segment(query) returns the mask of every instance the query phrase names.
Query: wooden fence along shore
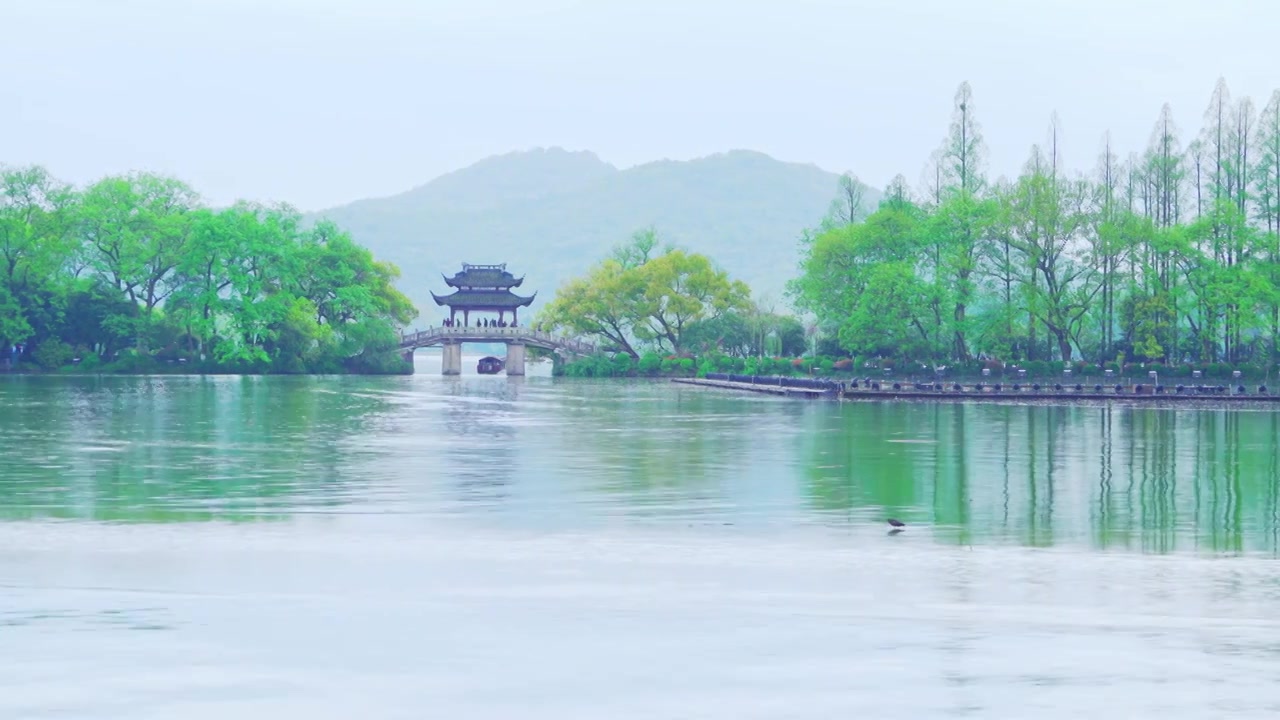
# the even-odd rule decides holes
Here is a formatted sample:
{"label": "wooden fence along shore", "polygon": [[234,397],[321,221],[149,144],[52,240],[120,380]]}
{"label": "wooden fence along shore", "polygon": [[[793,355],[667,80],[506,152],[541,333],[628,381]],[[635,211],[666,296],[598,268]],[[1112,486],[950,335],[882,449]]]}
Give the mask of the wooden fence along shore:
{"label": "wooden fence along shore", "polygon": [[813,399],[950,400],[1002,402],[1036,400],[1059,401],[1115,401],[1201,404],[1207,402],[1280,403],[1280,395],[1274,395],[1265,385],[1249,388],[1243,385],[1205,384],[1169,386],[1139,383],[1011,383],[974,383],[877,380],[868,378],[842,381],[828,379],[710,373],[702,378],[679,378],[672,382],[697,386]]}

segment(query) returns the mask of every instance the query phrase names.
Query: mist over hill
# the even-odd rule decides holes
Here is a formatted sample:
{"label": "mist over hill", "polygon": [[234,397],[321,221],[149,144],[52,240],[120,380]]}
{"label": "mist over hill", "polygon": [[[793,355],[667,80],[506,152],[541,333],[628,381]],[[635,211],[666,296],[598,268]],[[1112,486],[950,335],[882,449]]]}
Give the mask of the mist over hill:
{"label": "mist over hill", "polygon": [[[494,156],[395,196],[363,200],[312,214],[335,221],[382,259],[396,263],[403,271],[400,287],[418,305],[423,325],[441,316],[428,292],[445,290],[440,273],[452,274],[463,263],[506,263],[513,274],[527,276],[522,291],[539,291],[535,311],[566,280],[581,273],[638,230],[653,226],[663,241],[710,256],[734,276],[747,282],[758,295],[769,294],[780,301],[785,282],[795,274],[798,260],[797,241],[804,228],[816,226],[837,194],[838,175],[810,165],[781,162],[761,153],[738,150],[688,161],[658,161],[620,170],[590,153],[551,148]],[[878,202],[878,192],[867,190],[867,203]]]}

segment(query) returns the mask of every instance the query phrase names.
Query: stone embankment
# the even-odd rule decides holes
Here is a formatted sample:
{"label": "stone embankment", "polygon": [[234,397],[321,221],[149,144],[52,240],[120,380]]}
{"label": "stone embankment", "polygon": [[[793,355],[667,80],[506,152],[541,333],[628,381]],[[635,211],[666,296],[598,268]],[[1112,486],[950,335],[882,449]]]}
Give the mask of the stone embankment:
{"label": "stone embankment", "polygon": [[1243,385],[1203,384],[1170,386],[1140,383],[1059,383],[1026,382],[1006,383],[877,380],[868,378],[839,381],[831,379],[709,373],[705,377],[674,379],[678,383],[706,387],[812,399],[951,400],[1006,402],[1035,400],[1052,401],[1079,401],[1118,400],[1129,402],[1150,402],[1200,404],[1206,402],[1278,403],[1280,398],[1264,385],[1252,388]]}

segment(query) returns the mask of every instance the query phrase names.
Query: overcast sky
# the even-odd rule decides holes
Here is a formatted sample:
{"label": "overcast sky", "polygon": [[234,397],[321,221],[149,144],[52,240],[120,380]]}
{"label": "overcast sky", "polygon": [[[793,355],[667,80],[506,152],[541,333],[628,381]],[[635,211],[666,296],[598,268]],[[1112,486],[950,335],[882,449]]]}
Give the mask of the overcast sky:
{"label": "overcast sky", "polygon": [[684,159],[743,147],[837,171],[851,170],[876,187],[902,172],[913,184],[947,130],[956,85],[971,82],[994,173],[1015,173],[1056,109],[1064,127],[1068,162],[1091,169],[1104,130],[1125,150],[1143,148],[1163,102],[1171,103],[1185,137],[1197,129],[1217,77],[1226,77],[1234,97],[1251,96],[1259,107],[1280,83],[1280,3],[1269,0],[897,0],[878,2],[807,0],[646,0],[0,0],[0,164],[44,164],[59,177],[79,183],[133,169],[175,174],[219,205],[240,197],[320,208],[364,197],[396,193],[495,153],[551,145],[591,150],[620,167],[663,158]]}

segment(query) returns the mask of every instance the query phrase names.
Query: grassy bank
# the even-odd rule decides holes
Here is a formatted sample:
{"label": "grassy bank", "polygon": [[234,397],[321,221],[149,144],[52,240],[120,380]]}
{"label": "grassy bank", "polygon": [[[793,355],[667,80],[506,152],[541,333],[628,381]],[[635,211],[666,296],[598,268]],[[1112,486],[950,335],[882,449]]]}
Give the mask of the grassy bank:
{"label": "grassy bank", "polygon": [[1274,374],[1271,369],[1247,365],[1210,364],[1204,365],[1166,365],[1158,363],[1108,363],[1104,365],[1080,362],[1070,363],[1037,361],[1005,364],[992,361],[975,361],[939,367],[916,361],[892,361],[824,356],[787,358],[778,357],[746,358],[721,355],[665,355],[647,352],[637,359],[625,354],[593,356],[556,364],[554,374],[569,377],[700,377],[710,373],[823,377],[832,379],[883,378],[911,381],[942,379],[955,382],[1008,382],[1031,381],[1055,382],[1095,380],[1099,382],[1152,382],[1152,372],[1159,383],[1230,382],[1268,382]]}
{"label": "grassy bank", "polygon": [[172,357],[168,358],[125,356],[109,361],[104,361],[91,354],[81,358],[72,358],[66,363],[51,368],[34,361],[20,361],[15,364],[0,364],[0,374],[79,375],[89,374],[100,375],[336,375],[407,375],[413,373],[413,365],[394,353],[373,356],[349,358],[342,360],[315,364],[254,362],[221,363],[196,357]]}

